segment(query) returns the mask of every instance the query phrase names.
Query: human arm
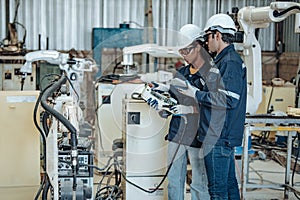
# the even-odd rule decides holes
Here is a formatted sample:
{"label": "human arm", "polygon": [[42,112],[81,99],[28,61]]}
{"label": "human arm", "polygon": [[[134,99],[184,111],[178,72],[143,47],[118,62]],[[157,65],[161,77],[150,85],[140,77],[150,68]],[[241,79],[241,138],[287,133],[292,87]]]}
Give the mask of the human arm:
{"label": "human arm", "polygon": [[236,107],[239,101],[241,95],[244,95],[244,91],[246,88],[246,68],[242,64],[235,61],[227,61],[222,67],[220,71],[218,76],[212,73],[213,76],[208,76],[206,80],[206,88],[202,91],[194,87],[187,82],[187,89],[185,90],[178,87],[178,91],[183,94],[195,98],[200,103],[205,106],[213,107],[222,109],[226,108],[230,109]]}

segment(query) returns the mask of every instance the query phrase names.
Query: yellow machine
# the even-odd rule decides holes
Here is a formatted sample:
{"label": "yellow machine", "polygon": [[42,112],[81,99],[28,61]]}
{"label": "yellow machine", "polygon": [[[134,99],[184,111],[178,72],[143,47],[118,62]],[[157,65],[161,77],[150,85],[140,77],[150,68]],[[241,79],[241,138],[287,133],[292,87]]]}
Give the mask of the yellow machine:
{"label": "yellow machine", "polygon": [[22,199],[33,199],[37,190],[38,190],[40,183],[40,136],[33,122],[33,115],[32,115],[37,98],[39,94],[39,91],[0,91],[0,106],[1,110],[0,115],[1,132],[0,137],[0,154],[3,161],[1,166],[0,175],[0,198],[3,199],[17,200]]}
{"label": "yellow machine", "polygon": [[258,109],[256,113],[259,114],[265,114],[271,111],[281,111],[286,114],[288,107],[295,107],[296,90],[294,85],[289,85],[287,86],[263,86],[262,89],[263,90],[262,95],[262,101],[259,105]]}

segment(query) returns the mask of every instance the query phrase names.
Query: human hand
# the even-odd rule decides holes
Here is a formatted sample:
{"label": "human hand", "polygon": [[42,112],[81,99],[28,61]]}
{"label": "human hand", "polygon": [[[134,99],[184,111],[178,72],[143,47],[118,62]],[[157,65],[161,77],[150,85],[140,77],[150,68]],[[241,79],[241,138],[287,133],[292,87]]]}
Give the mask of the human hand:
{"label": "human hand", "polygon": [[165,84],[159,83],[151,82],[152,86],[151,89],[155,91],[158,91],[165,92],[169,91],[170,87],[170,86]]}
{"label": "human hand", "polygon": [[148,99],[147,100],[147,104],[151,106],[150,107],[156,110],[158,110],[158,101],[155,99],[150,98]]}
{"label": "human hand", "polygon": [[175,115],[181,115],[190,114],[194,113],[194,109],[193,106],[177,105],[173,106],[170,108],[170,112],[171,110],[174,114]]}
{"label": "human hand", "polygon": [[185,81],[179,79],[175,81],[180,82],[182,82],[182,86],[184,82],[185,82],[186,88],[181,87],[177,87],[177,88],[180,93],[185,95],[188,96],[195,98],[196,92],[200,90],[199,89],[193,86],[187,81]]}

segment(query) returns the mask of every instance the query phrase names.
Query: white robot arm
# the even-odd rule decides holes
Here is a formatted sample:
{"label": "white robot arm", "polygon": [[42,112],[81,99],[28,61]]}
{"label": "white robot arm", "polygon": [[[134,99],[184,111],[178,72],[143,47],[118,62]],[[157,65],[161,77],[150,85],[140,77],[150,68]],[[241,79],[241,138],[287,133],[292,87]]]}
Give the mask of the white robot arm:
{"label": "white robot arm", "polygon": [[26,60],[25,64],[21,67],[20,71],[24,73],[31,73],[32,71],[32,62],[43,60],[53,64],[63,65],[67,63],[68,57],[69,57],[68,54],[63,54],[53,50],[40,50],[42,51],[38,51],[27,53],[25,56],[25,60]]}
{"label": "white robot arm", "polygon": [[[261,55],[261,48],[255,36],[255,28],[264,28],[268,27],[271,22],[278,22],[282,21],[292,14],[300,13],[300,4],[293,2],[272,2],[269,6],[256,8],[252,6],[242,8],[238,13],[238,21],[244,32],[243,52],[248,75],[248,85],[247,108],[247,112],[251,114],[255,113],[262,98],[262,78]],[[299,30],[299,27],[296,29]]]}
{"label": "white robot arm", "polygon": [[[32,62],[38,61],[42,61],[43,60],[49,62],[49,63],[59,65],[60,69],[66,71],[70,70],[69,64],[73,65],[72,68],[75,71],[92,71],[93,64],[92,61],[86,59],[78,58],[69,59],[69,54],[65,53],[61,53],[57,51],[53,50],[40,50],[42,51],[38,51],[27,53],[25,56],[25,60],[26,60],[25,64],[21,67],[20,71],[24,73],[31,73],[32,71]],[[88,67],[85,66],[87,65]]]}
{"label": "white robot arm", "polygon": [[124,47],[123,52],[123,60],[122,65],[133,65],[133,54],[140,53],[147,53],[154,57],[180,57],[180,55],[178,52],[178,48],[174,47],[162,46],[156,45],[158,44],[143,44],[139,45],[127,47]]}

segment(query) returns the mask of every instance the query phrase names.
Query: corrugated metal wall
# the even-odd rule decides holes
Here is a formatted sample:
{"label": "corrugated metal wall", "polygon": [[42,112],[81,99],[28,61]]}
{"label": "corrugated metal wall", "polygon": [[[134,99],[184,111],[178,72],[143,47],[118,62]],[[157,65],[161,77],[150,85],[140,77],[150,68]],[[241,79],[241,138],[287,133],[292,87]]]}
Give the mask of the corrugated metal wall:
{"label": "corrugated metal wall", "polygon": [[[26,40],[26,45],[27,49],[35,50],[39,48],[39,40],[41,49],[46,49],[48,40],[48,49],[67,50],[74,48],[80,50],[91,50],[92,46],[92,28],[99,27],[109,28],[118,27],[121,22],[130,22],[131,28],[136,28],[144,25],[145,19],[145,4],[147,0],[47,0],[20,0],[20,5],[18,10],[17,21],[25,26],[27,31]],[[213,14],[220,12],[231,12],[231,7],[236,7],[241,8],[245,6],[267,6],[273,1],[267,0],[164,0],[152,0],[153,26],[166,29],[178,30],[183,25],[187,23],[193,23],[203,28],[207,19]],[[260,30],[259,40],[263,51],[271,51],[275,50],[275,36],[274,23],[268,28]],[[6,0],[0,0],[0,39],[4,39],[7,33],[5,5]],[[13,21],[17,0],[9,0],[9,22]],[[285,22],[285,34],[289,39],[292,34],[297,40],[299,36],[291,33],[290,23],[287,19]],[[299,45],[292,41],[284,41],[289,42],[287,50],[294,51],[299,51]],[[20,41],[24,34],[24,30],[19,26],[18,31]]]}
{"label": "corrugated metal wall", "polygon": [[300,50],[300,34],[295,34],[295,15],[288,17],[285,21],[283,25],[283,41],[285,45],[285,51],[288,52],[299,52]]}

